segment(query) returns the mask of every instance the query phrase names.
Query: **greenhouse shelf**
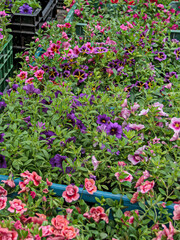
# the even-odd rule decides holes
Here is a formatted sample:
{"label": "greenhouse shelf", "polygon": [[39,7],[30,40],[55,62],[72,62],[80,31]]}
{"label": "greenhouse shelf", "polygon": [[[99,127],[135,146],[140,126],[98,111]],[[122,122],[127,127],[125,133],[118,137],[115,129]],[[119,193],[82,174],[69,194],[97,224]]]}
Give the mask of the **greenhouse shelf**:
{"label": "greenhouse shelf", "polygon": [[[86,202],[93,203],[97,203],[96,198],[101,199],[101,197],[104,197],[105,199],[110,198],[110,199],[119,201],[122,200],[123,202],[123,204],[126,208],[122,210],[124,211],[128,211],[135,210],[137,209],[142,210],[139,205],[138,203],[132,204],[126,195],[117,194],[113,194],[110,192],[101,191],[97,191],[93,194],[92,195],[82,188],[79,188],[79,194],[81,195],[81,199],[82,199]],[[54,182],[50,188],[52,191],[53,189],[57,197],[62,197],[63,192],[66,190],[67,185],[55,184]],[[170,204],[172,205],[166,206],[166,208],[169,213],[173,214],[175,204]],[[0,175],[0,181],[9,179],[8,178],[8,176]],[[19,179],[15,179],[14,181],[17,186],[21,180]]]}

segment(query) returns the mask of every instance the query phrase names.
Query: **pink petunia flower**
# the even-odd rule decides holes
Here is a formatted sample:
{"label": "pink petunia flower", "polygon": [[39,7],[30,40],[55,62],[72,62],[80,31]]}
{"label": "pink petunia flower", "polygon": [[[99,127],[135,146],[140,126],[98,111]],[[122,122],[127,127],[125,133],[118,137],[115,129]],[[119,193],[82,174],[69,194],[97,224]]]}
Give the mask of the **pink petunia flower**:
{"label": "pink petunia flower", "polygon": [[70,202],[78,200],[78,198],[81,196],[78,194],[79,188],[77,186],[69,185],[65,188],[67,189],[63,192],[62,197],[65,198],[65,201],[70,203]]}
{"label": "pink petunia flower", "polygon": [[118,172],[115,173],[115,175],[118,181],[122,182],[129,181],[127,182],[132,182],[133,176],[129,173],[126,171],[124,171],[122,172],[128,175],[123,179],[120,179],[121,174]]}
{"label": "pink petunia flower", "polygon": [[145,182],[144,183],[144,184],[140,186],[140,190],[142,194],[143,192],[143,194],[148,192],[154,187],[155,183],[154,181],[151,182],[147,181]]}
{"label": "pink petunia flower", "polygon": [[137,131],[141,130],[145,128],[145,126],[141,124],[129,124],[129,127],[134,130],[138,130]]}
{"label": "pink petunia flower", "polygon": [[34,74],[34,75],[38,80],[42,80],[43,78],[44,71],[40,69],[41,70],[37,70]]}
{"label": "pink petunia flower", "polygon": [[20,71],[20,74],[16,75],[22,79],[20,80],[24,80],[27,79],[28,73],[25,71]]}
{"label": "pink petunia flower", "polygon": [[177,118],[175,117],[171,119],[171,123],[169,124],[169,128],[173,129],[175,133],[179,133],[180,131],[180,118]]}
{"label": "pink petunia flower", "polygon": [[37,186],[41,183],[42,177],[37,174],[36,172],[32,172],[30,179],[32,182],[33,180],[34,185]]}
{"label": "pink petunia flower", "polygon": [[7,197],[0,197],[0,210],[4,209],[6,207]]}
{"label": "pink petunia flower", "polygon": [[14,213],[16,209],[16,214],[17,213],[23,214],[26,210],[27,212],[27,208],[25,208],[26,204],[22,203],[22,201],[18,199],[13,199],[13,201],[9,201],[10,205],[10,208],[9,206],[8,211],[11,211],[9,212]]}
{"label": "pink petunia flower", "polygon": [[15,186],[15,184],[13,180],[2,180],[1,182],[5,183],[7,185],[12,188],[16,187]]}
{"label": "pink petunia flower", "polygon": [[180,204],[176,205],[175,204],[173,213],[174,217],[173,215],[173,220],[180,220]]}
{"label": "pink petunia flower", "polygon": [[13,230],[14,231],[9,231],[9,229],[7,228],[2,228],[0,225],[0,236],[2,240],[17,240],[18,236],[18,233],[17,232]]}
{"label": "pink petunia flower", "polygon": [[97,191],[97,187],[95,185],[95,181],[93,179],[89,179],[85,178],[85,187],[88,193],[91,194],[92,194]]}

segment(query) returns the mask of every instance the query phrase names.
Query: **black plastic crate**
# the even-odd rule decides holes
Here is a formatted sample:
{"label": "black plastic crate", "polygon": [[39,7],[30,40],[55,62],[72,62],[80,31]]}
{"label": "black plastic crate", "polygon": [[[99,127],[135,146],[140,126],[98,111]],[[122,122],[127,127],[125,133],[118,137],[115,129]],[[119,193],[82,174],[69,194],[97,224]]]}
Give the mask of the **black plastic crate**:
{"label": "black plastic crate", "polygon": [[14,24],[12,23],[26,24],[30,24],[34,25],[41,20],[42,16],[42,9],[36,9],[34,13],[30,14],[26,14],[18,13],[13,14],[11,18],[11,23]]}

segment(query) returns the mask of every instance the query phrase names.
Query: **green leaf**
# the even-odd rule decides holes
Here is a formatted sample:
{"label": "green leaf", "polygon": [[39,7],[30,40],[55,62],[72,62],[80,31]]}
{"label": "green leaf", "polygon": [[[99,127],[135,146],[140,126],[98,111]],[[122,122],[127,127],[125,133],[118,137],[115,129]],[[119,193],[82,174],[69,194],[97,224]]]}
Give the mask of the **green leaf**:
{"label": "green leaf", "polygon": [[114,206],[114,201],[112,199],[108,198],[107,197],[106,202],[108,205],[108,206],[112,207],[110,206]]}
{"label": "green leaf", "polygon": [[123,215],[123,213],[119,207],[114,215],[115,217],[121,219]]}
{"label": "green leaf", "polygon": [[108,235],[105,233],[100,233],[100,235],[101,239],[105,239]]}

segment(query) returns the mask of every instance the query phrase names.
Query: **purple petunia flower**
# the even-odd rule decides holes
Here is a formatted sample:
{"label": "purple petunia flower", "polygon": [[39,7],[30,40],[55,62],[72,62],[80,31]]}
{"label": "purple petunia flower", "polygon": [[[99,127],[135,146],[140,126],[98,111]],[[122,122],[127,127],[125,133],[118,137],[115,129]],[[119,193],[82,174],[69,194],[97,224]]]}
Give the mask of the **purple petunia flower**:
{"label": "purple petunia flower", "polygon": [[43,64],[41,68],[44,72],[49,72],[49,67],[48,66]]}
{"label": "purple petunia flower", "polygon": [[108,120],[109,122],[111,118],[109,117],[105,114],[101,115],[100,114],[97,118],[97,122],[96,120],[97,124],[107,124],[108,122]]}
{"label": "purple petunia flower", "polygon": [[55,97],[58,98],[59,93],[61,95],[63,95],[61,91],[59,90],[58,89],[55,93]]}
{"label": "purple petunia flower", "polygon": [[58,78],[59,74],[55,67],[51,67],[53,68],[50,68],[48,74],[49,72],[49,79],[54,81],[56,78],[57,76]]}
{"label": "purple petunia flower", "polygon": [[0,135],[0,142],[4,142],[4,138],[3,138],[5,134],[3,133],[1,134]]}
{"label": "purple petunia flower", "polygon": [[2,107],[6,107],[8,105],[3,101],[1,101],[0,104],[0,109]]}
{"label": "purple petunia flower", "polygon": [[36,124],[37,127],[45,129],[45,123],[37,121],[39,122]]}
{"label": "purple petunia flower", "polygon": [[66,121],[70,124],[72,124],[73,128],[75,126],[77,118],[76,117],[74,113],[70,113],[72,114],[67,114],[68,121]]}
{"label": "purple petunia flower", "polygon": [[6,157],[0,154],[0,168],[7,168],[7,164],[5,158]]}
{"label": "purple petunia flower", "polygon": [[180,48],[179,48],[175,50],[174,53],[176,56],[176,60],[179,60],[180,58]]}
{"label": "purple petunia flower", "polygon": [[80,129],[82,133],[85,133],[86,128],[84,124],[83,124],[81,120],[77,119],[77,122],[76,122],[78,129]]}
{"label": "purple petunia flower", "polygon": [[155,57],[156,60],[161,61],[165,60],[167,57],[165,53],[164,52],[160,52],[156,54],[158,55]]}
{"label": "purple petunia flower", "polygon": [[101,53],[99,54],[103,53],[108,52],[108,49],[104,47],[95,47],[93,51],[95,55],[96,54],[98,54]]}
{"label": "purple petunia flower", "polygon": [[38,94],[40,94],[42,92],[38,89],[34,88],[34,85],[33,84],[29,84],[25,86],[24,85],[23,90],[25,90],[27,94],[32,95],[33,93]]}
{"label": "purple petunia flower", "polygon": [[[52,101],[50,97],[48,95],[49,101],[47,101],[47,99],[40,100],[42,101],[40,103],[47,105],[51,105]],[[43,107],[42,111],[45,113],[48,113],[46,112],[50,109],[44,106]]]}
{"label": "purple petunia flower", "polygon": [[122,132],[123,134],[122,128],[118,123],[114,123],[110,122],[111,123],[107,125],[106,131],[108,135],[114,135],[118,138],[121,138],[122,136]]}
{"label": "purple petunia flower", "polygon": [[39,138],[39,140],[46,140],[48,145],[52,144],[55,139],[56,138],[51,138],[52,136],[56,136],[56,135],[53,131],[47,130],[48,131],[44,131],[39,134],[41,135],[45,135],[47,137],[45,138],[41,136]]}
{"label": "purple petunia flower", "polygon": [[71,72],[67,70],[63,72],[63,77],[69,77],[71,73],[69,73]]}
{"label": "purple petunia flower", "polygon": [[27,4],[26,2],[25,4],[22,5],[24,6],[19,7],[19,12],[23,14],[32,14],[33,10],[34,9]]}
{"label": "purple petunia flower", "polygon": [[90,48],[86,47],[87,46],[83,46],[79,49],[81,53],[86,54],[84,53],[88,54],[91,54],[91,52]]}
{"label": "purple petunia flower", "polygon": [[65,64],[61,64],[60,67],[65,71],[71,71],[72,67],[68,64],[70,63],[63,63]]}
{"label": "purple petunia flower", "polygon": [[[52,158],[50,159],[50,163],[53,168],[55,167],[59,167],[61,169],[60,172],[64,173],[63,167],[62,165],[63,161],[65,161],[67,157],[68,156],[62,156],[58,154],[57,154]],[[66,167],[66,173],[74,172],[73,168],[69,167]]]}
{"label": "purple petunia flower", "polygon": [[73,72],[73,76],[78,79],[78,83],[82,83],[83,82],[87,79],[88,75],[84,70],[77,69]]}

